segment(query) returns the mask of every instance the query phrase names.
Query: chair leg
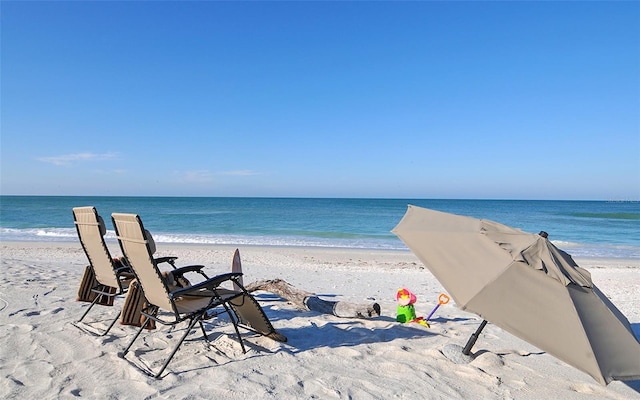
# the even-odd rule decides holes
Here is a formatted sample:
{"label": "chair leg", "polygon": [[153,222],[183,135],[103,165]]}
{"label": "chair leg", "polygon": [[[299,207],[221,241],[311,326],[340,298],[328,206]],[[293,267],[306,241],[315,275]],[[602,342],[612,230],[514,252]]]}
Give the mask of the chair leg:
{"label": "chair leg", "polygon": [[198,321],[202,332],[204,337],[207,342],[209,342],[209,339],[203,324],[202,319],[201,319]]}
{"label": "chair leg", "polygon": [[[88,308],[77,322],[78,323],[82,322],[82,321],[89,312],[97,302],[99,302],[104,295],[102,294],[98,294],[94,299]],[[120,310],[114,320],[113,320],[109,326],[100,336],[105,336],[111,329],[119,318],[122,312],[122,310]]]}
{"label": "chair leg", "polygon": [[100,294],[96,296],[88,308],[77,322],[81,322],[88,313],[93,307],[100,299],[102,296],[102,294]]}
{"label": "chair leg", "polygon": [[169,363],[177,351],[197,322],[201,322],[201,315],[193,318],[187,329],[165,362],[159,371],[155,374],[155,378],[158,379]]}
{"label": "chair leg", "polygon": [[142,332],[150,322],[151,320],[150,318],[146,318],[145,322],[142,325],[136,334],[131,341],[123,351],[118,353],[119,358],[124,358],[127,353]]}
{"label": "chair leg", "polygon": [[238,338],[238,340],[241,346],[243,353],[246,354],[246,350],[244,345],[243,340],[240,334],[237,322],[233,315],[231,310],[227,304],[223,302],[222,304],[230,318],[232,325],[233,325]]}
{"label": "chair leg", "polygon": [[120,310],[117,315],[115,319],[114,319],[106,330],[101,336],[105,336],[115,324],[116,322],[119,318],[122,312],[122,310]]}

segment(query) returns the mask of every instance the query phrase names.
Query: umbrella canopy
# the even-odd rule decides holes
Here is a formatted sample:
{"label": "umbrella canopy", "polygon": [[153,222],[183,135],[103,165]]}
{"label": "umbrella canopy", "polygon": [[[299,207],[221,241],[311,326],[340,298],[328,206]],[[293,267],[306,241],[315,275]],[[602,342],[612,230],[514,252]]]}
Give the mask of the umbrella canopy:
{"label": "umbrella canopy", "polygon": [[532,234],[494,222],[440,212],[410,205],[404,217],[392,231],[402,240],[436,277],[461,309],[472,312],[531,344],[590,375],[604,386],[613,380],[627,380],[640,379],[640,344],[636,338],[627,319],[592,282],[589,272],[579,267],[569,255],[556,247],[548,240],[546,233]]}

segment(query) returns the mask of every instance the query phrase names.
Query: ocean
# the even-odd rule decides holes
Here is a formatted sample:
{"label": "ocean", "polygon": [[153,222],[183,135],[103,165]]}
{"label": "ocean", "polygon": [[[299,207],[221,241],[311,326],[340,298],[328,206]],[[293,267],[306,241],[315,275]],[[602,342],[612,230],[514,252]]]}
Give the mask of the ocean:
{"label": "ocean", "polygon": [[402,218],[409,204],[457,214],[492,220],[530,232],[546,231],[554,244],[575,257],[590,258],[627,258],[640,259],[640,201],[561,201],[406,199],[259,198],[149,197],[4,196],[0,196],[0,241],[77,241],[71,209],[77,206],[95,206],[108,224],[107,240],[116,241],[110,218],[111,212],[127,212],[140,214],[146,228],[151,231],[157,243],[177,243],[282,246],[303,246],[335,248],[406,250],[405,246],[391,231]]}

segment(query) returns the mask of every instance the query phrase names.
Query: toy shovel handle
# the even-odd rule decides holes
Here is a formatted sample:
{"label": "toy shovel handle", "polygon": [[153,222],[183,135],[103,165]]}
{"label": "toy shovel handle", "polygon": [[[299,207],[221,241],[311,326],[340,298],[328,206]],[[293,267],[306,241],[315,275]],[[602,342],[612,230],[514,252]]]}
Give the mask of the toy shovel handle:
{"label": "toy shovel handle", "polygon": [[446,304],[448,303],[450,299],[449,296],[443,293],[439,295],[438,302],[438,303],[431,312],[425,320],[426,321],[428,321],[433,315],[439,307],[441,305]]}

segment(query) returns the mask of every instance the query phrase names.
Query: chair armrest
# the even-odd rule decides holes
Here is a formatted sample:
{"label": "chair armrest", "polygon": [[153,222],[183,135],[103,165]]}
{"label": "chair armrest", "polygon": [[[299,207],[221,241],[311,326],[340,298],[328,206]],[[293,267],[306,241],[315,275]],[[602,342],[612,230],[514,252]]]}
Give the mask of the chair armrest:
{"label": "chair armrest", "polygon": [[130,270],[124,270],[126,271],[121,271],[117,273],[117,277],[121,280],[128,280],[135,279],[136,277],[134,273]]}
{"label": "chair armrest", "polygon": [[185,266],[177,268],[173,271],[170,271],[175,275],[181,275],[188,272],[201,272],[201,269],[204,268],[204,265],[192,265],[188,266]]}
{"label": "chair armrest", "polygon": [[166,257],[160,257],[155,259],[155,261],[157,264],[162,263],[169,263],[174,269],[176,268],[175,264],[175,260],[179,259],[177,258],[179,257],[172,256],[168,256]]}
{"label": "chair armrest", "polygon": [[205,280],[210,278],[201,270],[204,268],[204,265],[189,265],[191,266],[186,266],[178,268],[173,270],[172,273],[176,278],[181,277],[186,273],[191,272],[196,272],[203,276]]}
{"label": "chair armrest", "polygon": [[218,288],[221,284],[227,281],[237,281],[243,274],[239,272],[232,272],[219,275],[193,285],[186,288],[180,288],[169,293],[172,298],[183,295],[187,296],[202,289],[214,290]]}
{"label": "chair armrest", "polygon": [[129,273],[133,274],[133,272],[131,268],[126,259],[126,258],[122,257],[120,258],[112,258],[113,262],[114,270],[116,274],[117,275],[125,273]]}
{"label": "chair armrest", "polygon": [[116,275],[119,275],[125,273],[132,273],[132,271],[130,267],[128,266],[122,265],[124,266],[117,267],[115,270]]}

